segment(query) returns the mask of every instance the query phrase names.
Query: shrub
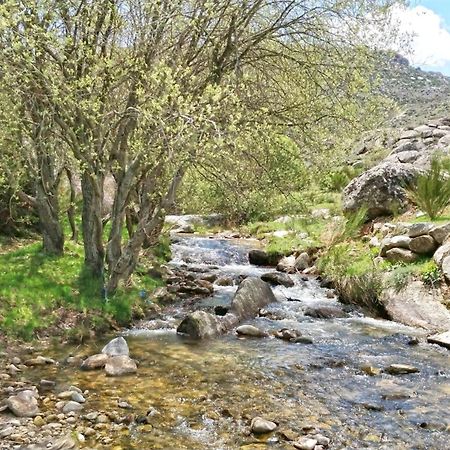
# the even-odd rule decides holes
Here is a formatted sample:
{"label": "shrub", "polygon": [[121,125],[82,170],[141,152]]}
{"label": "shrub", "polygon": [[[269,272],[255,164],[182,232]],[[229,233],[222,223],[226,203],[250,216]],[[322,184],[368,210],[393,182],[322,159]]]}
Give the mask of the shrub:
{"label": "shrub", "polygon": [[450,202],[450,159],[436,157],[431,160],[431,168],[426,172],[418,176],[415,183],[406,189],[409,199],[422,210],[427,213],[431,220],[434,220],[441,215]]}

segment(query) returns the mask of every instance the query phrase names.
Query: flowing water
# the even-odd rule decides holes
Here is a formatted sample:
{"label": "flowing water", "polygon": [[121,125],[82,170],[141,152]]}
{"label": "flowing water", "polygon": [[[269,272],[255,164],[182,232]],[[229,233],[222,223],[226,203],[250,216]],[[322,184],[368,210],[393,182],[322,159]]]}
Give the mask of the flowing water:
{"label": "flowing water", "polygon": [[[265,330],[296,329],[313,340],[313,344],[290,343],[274,338],[238,338],[234,333],[204,342],[195,342],[177,335],[175,329],[182,317],[175,309],[167,321],[169,328],[129,330],[126,334],[132,356],[140,362],[137,375],[121,378],[108,378],[101,372],[81,372],[69,367],[54,369],[53,377],[62,384],[75,384],[90,391],[85,411],[98,410],[125,414],[117,406],[118,400],[127,400],[134,408],[133,412],[144,415],[151,409],[151,427],[136,425],[121,428],[109,435],[111,443],[101,448],[124,449],[248,449],[293,449],[279,432],[257,438],[249,433],[249,424],[253,416],[261,416],[279,423],[279,431],[299,433],[306,427],[313,426],[332,439],[331,449],[450,449],[450,352],[424,343],[415,346],[407,345],[412,336],[422,337],[423,332],[391,322],[368,318],[354,311],[348,318],[320,320],[307,317],[302,313],[307,306],[338,305],[315,280],[295,276],[295,286],[291,288],[278,287],[274,290],[280,302],[267,308],[269,317],[259,317],[248,322]],[[248,242],[192,237],[182,237],[173,246],[174,266],[186,265],[236,278],[240,275],[259,276],[268,270],[248,265],[247,259]],[[360,368],[366,365],[383,368],[393,363],[411,364],[420,369],[420,373],[397,376],[390,375],[368,376]],[[207,310],[229,303],[236,288],[215,286],[215,296],[200,301],[197,306]],[[86,354],[97,353],[104,342],[73,351]]]}

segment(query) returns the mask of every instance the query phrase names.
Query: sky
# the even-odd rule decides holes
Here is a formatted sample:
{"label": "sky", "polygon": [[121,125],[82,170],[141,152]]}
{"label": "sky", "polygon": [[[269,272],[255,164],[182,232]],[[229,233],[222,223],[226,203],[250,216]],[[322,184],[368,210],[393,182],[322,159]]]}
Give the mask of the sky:
{"label": "sky", "polygon": [[410,7],[397,10],[395,14],[400,26],[400,30],[409,34],[412,33],[410,43],[411,53],[405,55],[414,66],[420,67],[424,70],[434,71],[438,71],[450,76],[450,0],[410,0]]}

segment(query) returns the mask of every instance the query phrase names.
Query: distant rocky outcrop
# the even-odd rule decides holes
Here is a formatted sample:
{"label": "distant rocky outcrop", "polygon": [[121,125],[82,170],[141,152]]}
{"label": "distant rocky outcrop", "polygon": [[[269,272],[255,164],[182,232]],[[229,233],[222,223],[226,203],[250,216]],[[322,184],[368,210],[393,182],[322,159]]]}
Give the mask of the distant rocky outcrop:
{"label": "distant rocky outcrop", "polygon": [[362,208],[367,208],[369,218],[387,215],[404,210],[408,203],[405,187],[412,183],[417,175],[428,168],[434,155],[438,153],[450,154],[450,118],[442,118],[411,129],[404,130],[393,144],[389,155],[376,166],[366,171],[351,181],[343,193],[343,208],[345,212],[354,212]]}

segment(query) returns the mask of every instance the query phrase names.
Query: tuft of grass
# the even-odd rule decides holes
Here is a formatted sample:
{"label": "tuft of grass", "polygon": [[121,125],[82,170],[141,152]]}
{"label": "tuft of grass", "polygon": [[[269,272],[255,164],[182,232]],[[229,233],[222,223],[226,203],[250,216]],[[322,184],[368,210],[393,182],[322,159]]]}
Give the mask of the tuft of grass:
{"label": "tuft of grass", "polygon": [[387,262],[386,269],[390,271],[386,282],[386,286],[391,288],[398,292],[407,286],[412,280],[417,279],[421,280],[427,285],[431,287],[438,287],[442,280],[442,275],[440,269],[432,259],[422,258],[418,261],[410,264],[398,263],[391,265]]}
{"label": "tuft of grass", "polygon": [[450,159],[446,158],[440,158],[434,157],[431,162],[431,166],[429,170],[423,174],[419,174],[414,184],[406,189],[409,199],[422,210],[427,213],[431,220],[434,220],[441,215],[450,203]]}
{"label": "tuft of grass", "polygon": [[102,298],[102,286],[83,272],[83,247],[73,242],[66,242],[64,256],[54,257],[42,254],[40,243],[29,244],[0,255],[0,327],[4,333],[27,339],[31,338],[36,330],[50,327],[58,318],[55,310],[61,307],[80,312],[87,316],[91,314],[99,316],[98,320],[114,320],[122,324],[131,318],[133,309],[141,300],[142,292],[150,292],[162,283],[146,275],[134,279],[132,285],[122,289],[113,298],[106,301]]}

